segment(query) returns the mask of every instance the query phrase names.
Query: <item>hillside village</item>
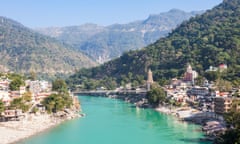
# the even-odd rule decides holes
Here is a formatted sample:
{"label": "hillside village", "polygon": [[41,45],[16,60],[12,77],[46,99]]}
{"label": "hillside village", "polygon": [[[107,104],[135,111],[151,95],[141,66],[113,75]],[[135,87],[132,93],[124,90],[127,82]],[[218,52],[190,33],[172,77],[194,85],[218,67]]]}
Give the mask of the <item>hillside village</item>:
{"label": "hillside village", "polygon": [[[103,87],[97,89],[97,96],[102,91],[106,91],[108,92],[107,96],[112,97],[119,98],[133,103],[137,106],[142,107],[153,107],[162,112],[166,113],[170,113],[175,115],[182,120],[190,121],[202,125],[202,129],[206,134],[211,136],[215,136],[226,131],[227,129],[227,125],[224,119],[224,115],[232,110],[233,106],[235,106],[239,100],[239,90],[223,80],[210,81],[203,77],[201,81],[197,81],[199,76],[197,72],[193,70],[190,64],[188,64],[182,78],[172,78],[168,85],[160,86],[154,80],[154,76],[151,70],[148,70],[146,83],[144,86],[132,87],[130,82],[123,87],[119,87],[112,91],[108,91]],[[156,86],[161,89],[162,88],[166,94],[165,98],[161,99],[159,95],[153,98],[149,99],[148,94],[151,90],[156,88]],[[228,68],[226,64],[220,64],[216,67],[211,66],[204,72],[222,73],[227,72],[227,68]],[[145,91],[147,96],[142,98],[142,96]],[[155,101],[157,102],[151,106],[151,101]],[[240,108],[237,104],[237,109]]]}
{"label": "hillside village", "polygon": [[[4,75],[0,77],[0,90],[1,112],[1,120],[5,121],[8,120],[18,120],[26,116],[26,114],[31,113],[46,113],[47,109],[46,105],[43,104],[44,100],[54,95],[54,96],[59,94],[58,90],[53,90],[52,83],[49,82],[44,80],[32,80],[28,79],[24,80],[19,80],[18,78],[13,79],[9,79],[7,75],[9,74],[2,74]],[[77,98],[72,95],[70,96],[73,102],[72,102],[76,107],[76,111],[79,111],[80,106],[78,101]],[[20,84],[20,81],[24,82]],[[62,107],[61,110],[65,110]],[[60,111],[60,108],[58,111],[54,111],[56,112]],[[51,112],[53,111],[49,111],[47,112]]]}
{"label": "hillside village", "polygon": [[[117,87],[115,90],[108,90],[103,86],[96,89],[96,91],[90,91],[90,95],[103,96],[107,96],[113,98],[118,98],[133,103],[138,107],[149,108],[154,108],[159,111],[169,114],[176,115],[180,120],[184,120],[196,123],[202,125],[202,129],[209,137],[208,138],[212,140],[213,139],[220,134],[224,133],[229,125],[228,124],[225,119],[225,115],[233,110],[234,107],[237,111],[240,108],[238,102],[240,101],[239,96],[239,92],[238,87],[230,85],[232,84],[224,80],[219,77],[214,80],[210,81],[211,77],[210,78],[207,74],[206,77],[201,77],[198,72],[194,70],[190,64],[187,64],[185,71],[182,77],[178,78],[172,78],[168,84],[160,86],[158,81],[154,81],[154,74],[149,68],[147,75],[147,80],[145,80],[145,84],[137,87],[132,87],[131,83],[128,83],[124,86]],[[220,75],[227,72],[228,68],[229,67],[225,64],[222,63],[217,66],[209,66],[209,68],[205,70],[205,73],[210,74],[215,74]],[[159,93],[154,89],[161,89],[165,92],[164,96],[161,96],[161,92]],[[154,93],[154,96],[147,96]]]}
{"label": "hillside village", "polygon": [[24,77],[20,75],[13,73],[0,73],[0,130],[2,132],[0,136],[1,143],[5,144],[14,143],[48,129],[57,125],[67,120],[75,118],[81,117],[80,110],[81,112],[80,103],[77,97],[72,95],[67,89],[66,85],[64,81],[60,79],[54,80],[53,82],[49,82],[44,80],[38,80],[31,78]]}
{"label": "hillside village", "polygon": [[[228,112],[229,108],[228,106],[224,107],[221,107],[224,109],[219,111],[219,109],[215,106],[219,106],[218,105],[215,100],[216,98],[220,98],[224,99],[227,97],[231,97],[233,93],[234,92],[230,93],[228,89],[228,91],[219,91],[219,90],[214,82],[210,82],[206,79],[203,80],[201,85],[196,85],[195,81],[198,76],[197,72],[192,69],[191,65],[188,65],[188,66],[185,73],[184,72],[184,76],[182,79],[178,79],[174,78],[171,80],[170,84],[165,86],[165,89],[168,97],[171,97],[182,105],[183,105],[188,102],[191,103],[198,103],[199,107],[197,108],[200,110],[215,112],[221,114],[225,113],[223,112]],[[227,67],[225,64],[221,64],[217,67],[215,67],[209,66],[211,67],[205,71],[217,71],[221,72],[227,69]]]}
{"label": "hillside village", "polygon": [[[234,88],[228,83],[221,82],[217,81],[218,82],[209,81],[205,78],[202,79],[201,84],[197,84],[196,81],[198,77],[198,73],[192,69],[191,65],[189,63],[182,78],[181,79],[173,78],[169,84],[162,87],[166,93],[166,98],[164,103],[160,102],[156,110],[167,113],[171,113],[175,115],[181,119],[189,121],[203,125],[202,129],[207,135],[212,136],[216,136],[223,133],[227,130],[228,125],[225,120],[225,115],[233,110],[240,110],[239,103],[239,92],[238,88]],[[205,72],[212,72],[219,73],[226,72],[227,68],[227,64],[221,64],[217,67],[210,66]],[[149,88],[148,83],[150,82],[152,86],[154,83],[152,73],[150,69],[148,73],[147,90]],[[207,137],[210,139],[213,139],[217,137]],[[166,105],[162,109],[162,104]]]}
{"label": "hillside village", "polygon": [[14,98],[18,98],[22,96],[23,94],[27,92],[27,88],[30,93],[31,93],[32,97],[32,101],[35,102],[40,102],[44,98],[52,94],[51,87],[52,89],[52,84],[46,81],[42,81],[36,80],[37,81],[26,80],[25,83],[26,86],[20,86],[19,90],[13,91],[9,90],[9,85],[11,82],[11,80],[7,79],[0,78],[0,88],[1,88],[0,92],[0,96],[2,100],[6,106],[10,105],[10,103]]}

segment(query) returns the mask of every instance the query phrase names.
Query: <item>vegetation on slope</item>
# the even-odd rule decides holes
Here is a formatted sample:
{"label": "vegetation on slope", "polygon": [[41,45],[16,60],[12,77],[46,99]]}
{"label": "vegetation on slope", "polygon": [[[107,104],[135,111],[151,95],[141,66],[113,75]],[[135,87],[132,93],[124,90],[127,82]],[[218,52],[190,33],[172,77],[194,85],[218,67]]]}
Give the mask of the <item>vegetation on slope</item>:
{"label": "vegetation on slope", "polygon": [[37,33],[12,20],[0,16],[0,55],[1,59],[0,64],[0,71],[4,70],[8,70],[16,72],[20,72],[24,73],[33,71],[37,73],[54,73],[58,72],[63,73],[69,73],[74,71],[83,67],[89,67],[94,66],[95,63],[87,57],[82,54],[82,53],[74,51],[71,47],[61,43],[54,39]]}
{"label": "vegetation on slope", "polygon": [[208,11],[202,15],[192,18],[188,21],[183,23],[166,38],[162,38],[153,44],[150,45],[143,49],[135,51],[131,51],[122,55],[121,57],[97,67],[90,69],[84,69],[71,76],[68,80],[68,83],[74,85],[79,84],[84,88],[85,82],[100,81],[103,79],[107,79],[112,82],[116,82],[119,84],[137,81],[139,84],[146,75],[148,68],[151,68],[153,72],[154,80],[162,84],[166,78],[167,79],[175,77],[181,77],[187,64],[190,63],[196,71],[200,73],[200,75],[204,75],[206,69],[210,66],[217,66],[222,63],[228,64],[228,70],[220,76],[236,84],[240,84],[240,57],[239,59],[240,51],[240,18],[239,20],[240,12],[240,0],[225,0],[225,1],[211,10]]}

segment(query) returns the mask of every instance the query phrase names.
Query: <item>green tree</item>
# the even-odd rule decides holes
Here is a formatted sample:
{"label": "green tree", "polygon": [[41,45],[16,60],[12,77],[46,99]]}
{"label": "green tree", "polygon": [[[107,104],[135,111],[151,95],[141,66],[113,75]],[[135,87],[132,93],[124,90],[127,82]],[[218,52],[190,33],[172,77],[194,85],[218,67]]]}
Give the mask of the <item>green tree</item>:
{"label": "green tree", "polygon": [[195,80],[195,84],[201,86],[204,84],[204,79],[205,81],[204,77],[200,76],[198,76]]}
{"label": "green tree", "polygon": [[16,98],[11,101],[10,105],[10,109],[20,109],[24,112],[27,112],[29,110],[30,106],[30,104],[27,104],[25,100],[24,102],[24,100],[21,96],[21,98]]}
{"label": "green tree", "polygon": [[22,103],[22,98],[16,98],[12,100],[10,104],[10,108],[13,109],[19,109],[21,107]]}
{"label": "green tree", "polygon": [[240,144],[240,135],[239,137],[240,130],[234,129],[230,130],[228,130],[224,133],[226,134],[224,134],[219,137],[217,137],[214,143],[217,144]]}
{"label": "green tree", "polygon": [[231,82],[221,79],[218,79],[216,82],[216,86],[218,90],[222,92],[231,91],[232,90],[232,86]]}
{"label": "green tree", "polygon": [[239,92],[239,90],[238,90],[234,92],[232,96],[234,97],[238,97],[239,98],[240,97]]}
{"label": "green tree", "polygon": [[220,76],[218,71],[208,71],[210,72],[205,72],[204,76],[205,76],[207,80],[212,81],[216,81],[219,77]]}
{"label": "green tree", "polygon": [[20,89],[20,86],[24,85],[24,83],[23,79],[17,77],[13,79],[9,85],[9,89],[12,91],[15,91]]}
{"label": "green tree", "polygon": [[71,97],[67,94],[63,93],[64,94],[52,94],[48,97],[45,98],[42,102],[42,103],[46,108],[46,110],[50,113],[55,113],[64,109],[64,108],[68,108],[72,105],[72,101]]}
{"label": "green tree", "polygon": [[100,81],[99,86],[99,87],[103,86],[108,89],[111,90],[115,89],[117,87],[117,83],[116,82],[113,78],[109,78],[105,77],[104,79]]}
{"label": "green tree", "polygon": [[5,107],[4,102],[0,99],[0,117],[2,113],[3,111],[4,113]]}
{"label": "green tree", "polygon": [[66,108],[70,108],[72,106],[73,102],[72,97],[67,93],[63,93],[65,94],[61,94],[61,98],[62,97],[64,101],[64,105]]}
{"label": "green tree", "polygon": [[31,102],[32,100],[32,93],[30,92],[25,92],[22,97],[25,102]]}
{"label": "green tree", "polygon": [[40,110],[36,107],[33,107],[32,112],[34,113],[36,113]]}
{"label": "green tree", "polygon": [[37,74],[33,71],[32,70],[29,74],[28,79],[33,80],[31,81],[35,81],[37,78]]}
{"label": "green tree", "polygon": [[147,92],[147,98],[150,104],[155,105],[153,106],[157,106],[159,103],[163,103],[166,99],[166,94],[164,90],[162,88],[158,87],[153,87],[155,88],[151,88],[151,90]]}
{"label": "green tree", "polygon": [[67,85],[65,81],[61,79],[56,79],[56,80],[52,82],[52,90],[55,91],[62,93],[66,93],[67,91]]}
{"label": "green tree", "polygon": [[56,101],[55,98],[55,97],[59,96],[56,94],[51,94],[51,95],[45,98],[41,103],[45,106],[46,110],[50,113],[54,112],[55,108],[55,106],[56,102],[54,101]]}

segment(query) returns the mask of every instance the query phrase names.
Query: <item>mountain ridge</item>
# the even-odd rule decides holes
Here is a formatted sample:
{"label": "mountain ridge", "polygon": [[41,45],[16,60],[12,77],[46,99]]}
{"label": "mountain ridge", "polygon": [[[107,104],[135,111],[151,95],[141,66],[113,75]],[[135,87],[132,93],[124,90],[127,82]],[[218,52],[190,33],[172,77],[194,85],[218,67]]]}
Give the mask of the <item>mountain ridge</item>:
{"label": "mountain ridge", "polygon": [[88,24],[77,26],[66,27],[60,28],[54,28],[59,30],[54,33],[54,29],[49,28],[43,29],[37,29],[37,31],[42,33],[56,38],[66,43],[71,45],[77,49],[83,52],[100,63],[102,63],[109,60],[120,56],[124,52],[141,48],[149,44],[154,42],[161,37],[165,36],[173,29],[179,24],[183,21],[188,19],[198,14],[204,13],[203,11],[191,12],[185,12],[181,10],[175,9],[170,10],[170,11],[154,15],[150,15],[147,19],[143,20],[139,20],[124,24],[115,24],[107,26],[101,26],[94,24]]}
{"label": "mountain ridge", "polygon": [[239,17],[240,13],[240,0],[225,0],[225,1],[212,9],[207,11],[203,14],[192,18],[189,20],[184,22],[166,37],[162,38],[142,49],[125,53],[120,57],[95,68],[82,70],[73,75],[68,79],[68,83],[75,85],[76,84],[84,84],[89,80],[92,87],[103,86],[109,86],[102,80],[107,79],[111,83],[119,86],[128,83],[136,84],[141,83],[146,79],[147,71],[149,68],[153,71],[154,80],[161,84],[170,79],[175,77],[179,78],[183,76],[187,64],[191,64],[194,70],[196,70],[202,77],[205,73],[205,70],[211,66],[217,66],[222,63],[228,65],[227,71],[221,74],[221,77],[226,80],[230,81],[236,85],[240,85],[240,61],[239,57],[240,53],[240,21]]}

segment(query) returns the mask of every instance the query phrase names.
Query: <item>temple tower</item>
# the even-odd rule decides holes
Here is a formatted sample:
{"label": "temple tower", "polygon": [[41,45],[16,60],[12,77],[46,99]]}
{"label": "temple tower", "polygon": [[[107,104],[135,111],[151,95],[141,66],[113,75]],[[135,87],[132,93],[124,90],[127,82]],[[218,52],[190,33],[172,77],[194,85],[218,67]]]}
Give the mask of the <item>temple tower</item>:
{"label": "temple tower", "polygon": [[194,79],[197,78],[198,75],[196,71],[192,70],[192,68],[190,64],[188,64],[188,66],[184,75],[183,80],[183,81],[187,82],[191,82],[191,84],[194,84]]}

